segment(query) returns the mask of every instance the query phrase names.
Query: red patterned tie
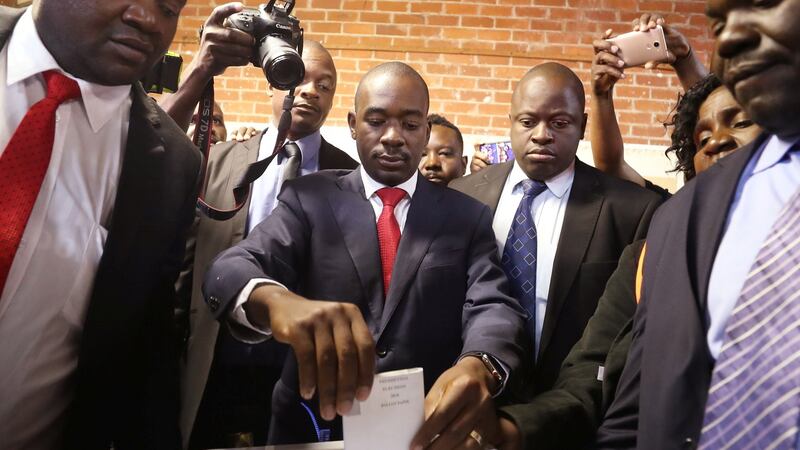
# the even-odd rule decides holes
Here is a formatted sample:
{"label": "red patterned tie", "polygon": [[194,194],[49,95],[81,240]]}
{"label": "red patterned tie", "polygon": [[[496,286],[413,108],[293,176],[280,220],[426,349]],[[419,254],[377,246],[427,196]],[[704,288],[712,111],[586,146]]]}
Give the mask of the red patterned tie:
{"label": "red patterned tie", "polygon": [[80,91],[77,82],[55,71],[50,71],[42,73],[47,85],[46,97],[31,107],[14,133],[0,159],[0,229],[0,294],[3,289],[15,255],[32,209],[39,192],[50,161],[54,139],[55,125],[55,113],[59,105],[68,100],[80,97]]}
{"label": "red patterned tie", "polygon": [[404,198],[406,192],[399,188],[381,188],[376,193],[383,203],[383,208],[377,222],[377,229],[381,260],[384,285],[384,291],[385,297],[388,293],[394,263],[401,235],[400,228],[394,214],[394,210],[398,202]]}

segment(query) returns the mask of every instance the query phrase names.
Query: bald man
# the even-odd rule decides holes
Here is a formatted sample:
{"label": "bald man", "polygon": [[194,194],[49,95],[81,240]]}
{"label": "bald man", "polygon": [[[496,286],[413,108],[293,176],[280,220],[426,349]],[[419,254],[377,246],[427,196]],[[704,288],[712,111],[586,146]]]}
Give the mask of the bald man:
{"label": "bald man", "polygon": [[[209,154],[205,199],[215,207],[228,208],[233,206],[232,188],[241,178],[242,174],[251,163],[265,159],[270,161],[265,173],[254,183],[249,201],[232,219],[221,223],[198,215],[188,242],[183,271],[177,283],[182,312],[186,312],[188,324],[186,355],[181,382],[181,427],[184,447],[195,448],[233,447],[241,444],[262,445],[266,442],[270,417],[272,388],[279,377],[287,348],[274,342],[252,345],[235,341],[226,328],[220,329],[202,298],[201,283],[210,262],[221,252],[238,242],[272,212],[284,180],[326,169],[353,169],[358,164],[344,152],[325,141],[319,132],[332,106],[337,84],[337,72],[330,54],[321,44],[306,39],[302,58],[306,69],[304,81],[296,88],[291,125],[286,139],[297,144],[300,151],[293,156],[283,153],[274,158],[272,154],[277,135],[276,128],[286,93],[270,87],[267,95],[272,99],[272,125],[245,142],[221,142],[213,147]],[[229,3],[215,8],[205,25],[199,52],[183,75],[184,81],[176,93],[162,101],[162,105],[181,126],[187,126],[203,88],[211,77],[220,74],[229,66],[247,64],[252,51],[252,38],[244,32],[223,27],[223,20],[243,7],[238,3]]]}
{"label": "bald man", "polygon": [[548,390],[553,386],[564,358],[580,337],[625,246],[645,236],[650,219],[659,202],[658,196],[635,185],[606,175],[578,160],[575,155],[586,125],[584,88],[579,78],[567,67],[554,63],[546,63],[533,68],[521,79],[513,93],[509,117],[511,121],[510,137],[515,159],[511,161],[491,166],[478,173],[453,181],[449,186],[472,196],[491,207],[498,254],[511,282],[514,295],[528,312],[527,332],[535,352],[529,356],[536,364],[523,397],[529,397]]}
{"label": "bald man", "polygon": [[499,395],[521,364],[524,312],[507,291],[507,282],[497,258],[489,209],[472,198],[428,181],[417,169],[429,137],[427,85],[416,71],[403,63],[396,62],[380,65],[364,76],[357,90],[355,108],[347,117],[363,165],[354,171],[325,171],[287,182],[274,212],[244,240],[221,255],[212,265],[204,281],[204,294],[215,315],[241,339],[253,341],[271,338],[290,344],[293,351],[274,392],[270,443],[283,444],[342,438],[339,414],[349,413],[354,401],[369,396],[374,373],[416,367],[423,367],[428,418],[412,444],[435,450],[471,447],[470,431],[493,412],[493,395]]}

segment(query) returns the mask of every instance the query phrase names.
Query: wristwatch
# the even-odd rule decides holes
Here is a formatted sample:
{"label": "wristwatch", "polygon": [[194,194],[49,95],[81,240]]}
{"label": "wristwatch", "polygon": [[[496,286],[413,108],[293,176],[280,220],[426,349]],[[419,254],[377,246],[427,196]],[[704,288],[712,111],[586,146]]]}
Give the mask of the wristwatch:
{"label": "wristwatch", "polygon": [[463,355],[466,356],[473,356],[479,358],[489,372],[491,377],[497,382],[497,388],[496,392],[492,392],[492,396],[498,395],[502,390],[504,381],[506,377],[505,371],[496,359],[488,354],[483,352],[474,352]]}

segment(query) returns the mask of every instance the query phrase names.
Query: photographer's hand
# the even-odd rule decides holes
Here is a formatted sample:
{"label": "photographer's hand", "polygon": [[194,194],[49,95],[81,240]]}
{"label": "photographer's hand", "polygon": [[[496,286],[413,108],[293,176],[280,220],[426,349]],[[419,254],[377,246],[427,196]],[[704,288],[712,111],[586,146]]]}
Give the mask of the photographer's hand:
{"label": "photographer's hand", "polygon": [[[639,18],[633,20],[633,31],[647,31],[661,25],[663,29],[668,51],[668,58],[666,62],[674,68],[685,90],[687,90],[707,75],[708,71],[699,59],[695,55],[687,38],[675,28],[668,25],[665,19],[661,14],[653,13],[645,13]],[[648,69],[657,69],[659,62],[648,62],[644,67]]]}
{"label": "photographer's hand", "polygon": [[337,414],[349,413],[355,399],[366,400],[372,387],[375,367],[375,346],[374,341],[358,307],[349,303],[309,300],[278,286],[266,285],[254,289],[244,306],[249,322],[264,328],[269,327],[276,340],[290,345],[295,353],[298,365],[300,394],[304,399],[310,400],[316,391],[319,395],[321,417],[326,420],[333,420]]}
{"label": "photographer's hand", "polygon": [[244,9],[243,3],[235,2],[221,5],[215,8],[205,23],[198,53],[182,73],[182,81],[178,89],[174,94],[162,96],[159,104],[184,131],[188,129],[194,111],[203,94],[205,88],[211,78],[224,72],[227,67],[248,65],[254,43],[254,38],[243,31],[228,28],[223,25],[226,18]]}

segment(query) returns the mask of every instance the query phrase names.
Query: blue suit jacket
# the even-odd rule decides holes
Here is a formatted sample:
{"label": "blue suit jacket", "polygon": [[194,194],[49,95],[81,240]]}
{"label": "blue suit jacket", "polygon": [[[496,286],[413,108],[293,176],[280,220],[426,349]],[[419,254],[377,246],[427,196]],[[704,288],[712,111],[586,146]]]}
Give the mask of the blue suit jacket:
{"label": "blue suit jacket", "polygon": [[[374,211],[365,196],[359,170],[349,171],[323,171],[285,183],[276,210],[241,243],[225,252],[214,262],[205,279],[204,292],[209,304],[218,316],[226,315],[231,302],[251,278],[267,277],[281,282],[294,292],[310,299],[345,301],[358,305],[376,342],[378,372],[413,367],[424,367],[426,392],[440,375],[466,353],[479,351],[491,354],[514,372],[522,363],[525,313],[516,301],[508,295],[507,279],[499,266],[490,209],[465,195],[433,184],[420,176],[399,246],[391,285],[385,302]],[[270,441],[274,443],[316,441],[316,434],[307,412],[300,404],[296,360],[291,353],[273,395],[273,422]],[[340,437],[339,421],[331,425],[334,438]],[[319,420],[316,401],[309,404]]]}
{"label": "blue suit jacket", "polygon": [[647,236],[647,252],[645,257],[641,300],[634,319],[632,343],[614,400],[599,431],[596,448],[609,449],[675,450],[697,448],[714,361],[709,352],[706,339],[708,327],[706,309],[709,279],[728,214],[741,174],[766,137],[762,137],[722,160],[686,185],[656,212]]}

